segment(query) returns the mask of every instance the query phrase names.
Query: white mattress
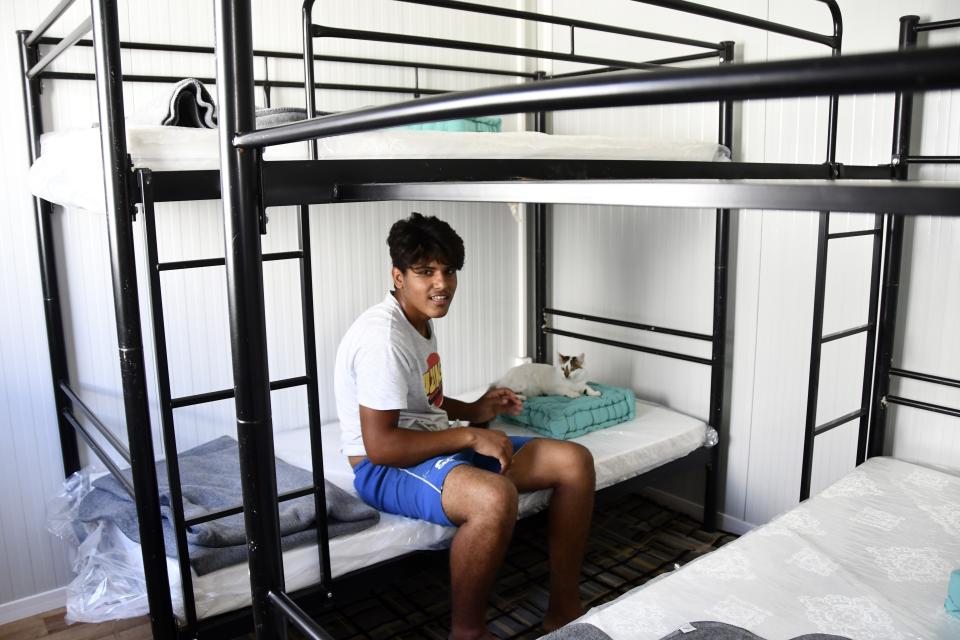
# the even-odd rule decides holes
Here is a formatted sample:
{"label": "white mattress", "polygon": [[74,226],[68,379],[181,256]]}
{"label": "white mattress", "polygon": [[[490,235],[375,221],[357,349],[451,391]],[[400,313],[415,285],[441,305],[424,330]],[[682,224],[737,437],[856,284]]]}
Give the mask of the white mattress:
{"label": "white mattress", "polygon": [[715,620],[743,627],[767,640],[784,640],[808,633],[832,633],[858,640],[957,640],[960,636],[960,622],[943,610],[950,571],[960,567],[960,477],[889,458],[873,458],[817,496],[724,547],[588,613],[579,620],[601,628],[615,640],[657,640],[692,621]]}
{"label": "white mattress", "polygon": [[[387,130],[326,138],[318,141],[320,159],[409,159],[418,158],[507,159],[684,160],[708,161],[729,159],[729,151],[722,145],[678,140],[656,140],[620,137],[548,135],[534,132],[480,133],[401,130]],[[98,127],[46,133],[41,137],[41,155],[31,168],[27,184],[33,194],[54,203],[102,212],[104,208],[100,140]],[[154,171],[193,171],[219,168],[217,130],[191,128],[130,125],[127,129],[127,144],[134,168],[148,168]],[[306,159],[306,143],[294,143],[266,149],[265,159]]]}
{"label": "white mattress", "polygon": [[[596,463],[598,489],[604,488],[686,455],[703,444],[708,427],[702,421],[659,406],[637,401],[637,416],[634,420],[574,439],[592,450]],[[330,543],[331,568],[334,577],[414,550],[446,547],[456,529],[383,513],[379,524],[359,533],[332,539]],[[198,616],[202,618],[247,606],[250,602],[248,568],[242,563],[201,576],[193,575]],[[321,579],[316,546],[310,545],[283,553],[287,591],[293,591],[316,583]],[[354,495],[353,474],[345,457],[339,453],[339,425],[331,422],[322,427],[325,477]],[[276,434],[275,449],[277,457],[305,469],[312,469],[307,427]],[[550,494],[545,490],[521,495],[520,504],[521,516],[544,509]],[[182,608],[179,572],[176,562],[168,558],[168,569],[176,611],[182,616]],[[140,565],[140,547],[119,533],[117,542],[128,553],[130,564]],[[535,435],[523,428],[504,424],[494,424],[511,435]]]}

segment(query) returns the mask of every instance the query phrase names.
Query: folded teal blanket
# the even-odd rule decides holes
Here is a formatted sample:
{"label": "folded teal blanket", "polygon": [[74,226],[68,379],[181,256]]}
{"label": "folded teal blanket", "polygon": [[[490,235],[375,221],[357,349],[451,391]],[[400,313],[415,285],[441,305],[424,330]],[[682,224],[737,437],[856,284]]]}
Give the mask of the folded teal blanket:
{"label": "folded teal blanket", "polygon": [[399,128],[406,129],[439,131],[458,132],[501,132],[502,120],[497,117],[476,117],[432,122],[409,125],[405,125]]}
{"label": "folded teal blanket", "polygon": [[960,619],[960,570],[955,570],[951,573],[948,585],[948,594],[944,605],[947,612]]}
{"label": "folded teal blanket", "polygon": [[521,425],[546,437],[565,440],[631,420],[636,416],[636,400],[633,390],[590,383],[591,387],[601,392],[601,396],[591,396],[583,395],[575,399],[562,396],[541,396],[528,398],[524,403],[523,411],[516,416],[502,415],[501,419],[511,423]]}

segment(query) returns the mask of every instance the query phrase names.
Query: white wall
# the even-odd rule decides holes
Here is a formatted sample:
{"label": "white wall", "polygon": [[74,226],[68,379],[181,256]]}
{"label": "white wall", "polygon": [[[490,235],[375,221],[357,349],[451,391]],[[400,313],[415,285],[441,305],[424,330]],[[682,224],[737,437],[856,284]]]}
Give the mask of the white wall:
{"label": "white wall", "polygon": [[[735,226],[736,264],[729,436],[727,440],[725,513],[744,522],[759,523],[796,502],[806,389],[816,223],[809,213],[741,212]],[[27,155],[18,99],[1,105],[0,136],[6,150],[0,183],[9,223],[0,238],[0,300],[0,388],[0,480],[7,489],[0,497],[0,604],[63,585],[70,578],[60,548],[44,531],[46,499],[58,490],[60,462],[49,377],[30,200],[23,189]],[[490,381],[516,353],[515,306],[488,302],[515,299],[516,224],[503,205],[384,204],[328,206],[312,213],[318,345],[324,419],[333,416],[328,377],[337,338],[357,313],[380,298],[388,281],[383,239],[389,223],[412,209],[443,214],[464,236],[469,251],[456,310],[438,326],[450,389],[456,392]],[[593,207],[579,214],[564,206],[556,215],[555,247],[574,260],[554,261],[556,306],[709,332],[713,212],[669,213]],[[83,358],[70,364],[84,394],[113,427],[121,428],[115,339],[102,217],[73,211],[56,217],[58,228],[71,237],[61,270],[63,287],[69,290],[68,335]],[[958,378],[959,344],[950,329],[960,325],[960,305],[944,300],[943,291],[957,288],[959,232],[953,220],[925,219],[913,226],[914,259],[904,297],[903,365]],[[230,386],[222,276],[210,269],[187,276],[165,276],[168,335],[175,394]],[[822,162],[825,100],[750,102],[738,108],[737,159]],[[708,375],[697,367],[585,344],[591,369],[599,380],[634,386],[645,395],[697,416],[706,415]],[[439,12],[397,2],[332,2],[330,23],[511,43],[524,37],[506,21],[474,17],[459,26]],[[555,131],[713,138],[716,110],[709,105],[619,110],[556,116]],[[191,2],[151,3],[134,0],[120,7],[123,39],[212,45],[212,11],[199,11]],[[844,0],[846,52],[895,48],[900,13],[913,12],[935,19],[953,17],[948,0],[884,3]],[[888,161],[892,99],[884,94],[843,100],[838,160],[877,164]],[[215,204],[161,205],[161,253],[164,259],[221,254],[221,221]],[[296,299],[297,278],[274,264],[266,269],[272,374],[295,375],[301,365]],[[864,248],[855,241],[832,255],[825,331],[855,324],[865,315]],[[957,425],[910,410],[898,410],[890,442],[893,454],[948,463],[960,450]],[[707,19],[685,18],[682,31],[709,40],[736,39],[739,58],[753,61],[819,54],[820,48],[734,26],[721,29]],[[540,10],[657,30],[670,12],[615,0],[588,3],[540,0]],[[299,50],[298,2],[254,2],[256,48]],[[50,127],[86,125],[95,117],[92,85],[84,82],[57,82],[44,91]],[[928,97],[922,105],[927,117],[917,148],[930,153],[960,153],[953,91]],[[850,394],[832,390],[858,387],[855,344],[838,354],[826,353],[820,405],[824,418],[850,410]],[[819,3],[809,12],[787,0],[711,1],[715,5],[826,32],[830,24]],[[124,54],[127,72],[213,75],[210,56]],[[232,429],[230,403],[178,413],[182,447]],[[848,430],[837,428],[819,448],[815,489],[851,464]],[[13,1],[0,15],[0,34],[34,26],[55,2]],[[323,79],[378,83],[411,82],[411,74],[326,64]],[[273,211],[265,248],[287,249],[295,237],[291,210]],[[320,93],[319,108],[338,109],[396,99],[394,95]],[[297,392],[274,394],[276,429],[303,422]],[[453,73],[421,73],[421,83],[454,90],[503,80],[484,77],[472,84]],[[0,62],[4,87],[18,87],[16,40],[6,37]],[[431,57],[408,46],[365,45],[361,55]],[[463,52],[442,54],[448,62],[504,65],[502,59]],[[134,110],[156,94],[156,86],[130,86],[127,105]],[[71,52],[57,68],[89,68],[89,51]],[[297,63],[275,63],[270,77],[300,79]],[[622,47],[603,52],[588,38],[577,38],[580,52],[627,56]],[[567,36],[559,29],[538,39],[563,51]],[[330,41],[319,50],[332,53],[357,52],[344,42]],[[658,45],[637,55],[645,60],[677,52]],[[275,92],[275,103],[300,104],[298,92]],[[835,215],[836,226],[864,225],[861,217]],[[929,170],[933,177],[956,177],[955,168]],[[74,14],[55,33],[64,34],[81,18]],[[928,393],[926,400],[948,403],[949,397]],[[80,292],[94,299],[77,303]]]}

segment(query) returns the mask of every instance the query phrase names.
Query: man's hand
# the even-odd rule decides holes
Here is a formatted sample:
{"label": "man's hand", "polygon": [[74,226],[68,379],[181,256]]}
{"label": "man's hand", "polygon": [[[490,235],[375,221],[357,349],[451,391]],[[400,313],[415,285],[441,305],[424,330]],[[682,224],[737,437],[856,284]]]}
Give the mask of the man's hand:
{"label": "man's hand", "polygon": [[522,403],[514,392],[506,388],[492,388],[472,404],[472,422],[479,423],[487,423],[498,415],[504,413],[516,415],[522,411]]}
{"label": "man's hand", "polygon": [[473,450],[478,454],[498,459],[501,468],[499,473],[504,474],[510,466],[513,456],[513,449],[511,441],[503,432],[497,430],[477,429],[475,428],[471,430],[475,440],[472,446]]}

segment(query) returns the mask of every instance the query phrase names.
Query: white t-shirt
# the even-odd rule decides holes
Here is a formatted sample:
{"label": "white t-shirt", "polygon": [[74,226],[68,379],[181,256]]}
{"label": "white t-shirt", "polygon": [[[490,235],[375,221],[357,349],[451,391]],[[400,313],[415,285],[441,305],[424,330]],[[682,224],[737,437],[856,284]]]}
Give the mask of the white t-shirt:
{"label": "white t-shirt", "polygon": [[334,376],[334,387],[341,432],[341,450],[344,455],[366,455],[362,439],[359,415],[359,405],[379,410],[400,410],[399,424],[401,428],[436,431],[449,427],[447,413],[440,408],[443,401],[442,372],[432,323],[428,323],[430,338],[423,337],[408,320],[393,295],[389,292],[382,302],[372,307],[359,316],[342,339],[337,352]]}

